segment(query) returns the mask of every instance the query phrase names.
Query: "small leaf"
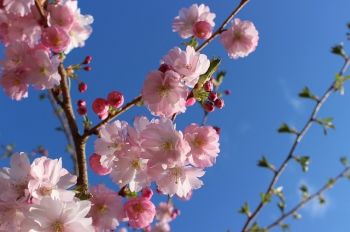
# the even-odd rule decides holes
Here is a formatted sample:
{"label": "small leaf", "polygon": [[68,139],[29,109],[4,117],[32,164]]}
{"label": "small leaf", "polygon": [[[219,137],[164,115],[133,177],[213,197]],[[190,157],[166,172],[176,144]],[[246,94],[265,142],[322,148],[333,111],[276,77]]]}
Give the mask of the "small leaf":
{"label": "small leaf", "polygon": [[275,168],[274,165],[270,164],[268,160],[267,160],[265,156],[264,156],[259,160],[257,165],[260,167],[266,168],[271,170],[275,172]]}
{"label": "small leaf", "polygon": [[283,188],[281,185],[280,187],[273,189],[273,194],[274,194],[283,202],[285,201],[285,197],[283,193]]}
{"label": "small leaf", "polygon": [[318,97],[311,93],[310,89],[308,87],[304,87],[304,89],[299,93],[299,97],[304,98],[313,99],[311,100],[319,101]]}
{"label": "small leaf", "polygon": [[319,204],[322,205],[326,203],[326,202],[325,198],[321,195],[318,196]]}
{"label": "small leaf", "polygon": [[327,183],[327,187],[330,188],[335,184],[335,179],[331,178],[332,179],[329,179]]}
{"label": "small leaf", "polygon": [[283,202],[278,202],[277,205],[283,215],[285,208],[285,203]]}
{"label": "small leaf", "polygon": [[302,156],[298,157],[295,157],[295,159],[301,166],[303,172],[307,172],[309,168],[310,161],[310,157],[308,156]]}
{"label": "small leaf", "polygon": [[182,43],[184,46],[190,46],[194,48],[196,48],[198,46],[198,42],[194,36],[192,36],[190,41]]}
{"label": "small leaf", "polygon": [[261,202],[264,204],[266,204],[270,202],[271,200],[271,194],[270,193],[268,194],[262,193],[260,194],[261,200]]}
{"label": "small leaf", "polygon": [[251,215],[248,203],[246,202],[245,202],[239,211],[239,213],[244,214],[248,217]]}
{"label": "small leaf", "polygon": [[278,132],[281,133],[285,133],[298,134],[298,131],[297,133],[296,129],[290,127],[285,123],[284,123],[279,127]]}
{"label": "small leaf", "polygon": [[328,117],[328,118],[321,119],[317,119],[315,120],[318,124],[322,126],[324,131],[324,134],[327,135],[328,129],[335,129],[335,125],[333,123],[333,119],[332,117]]}
{"label": "small leaf", "polygon": [[297,213],[299,212],[294,212],[293,214],[293,218],[297,220],[300,220],[302,218],[301,214]]}
{"label": "small leaf", "polygon": [[287,224],[281,224],[280,226],[283,232],[284,231],[290,231],[290,226]]}
{"label": "small leaf", "polygon": [[209,93],[202,88],[200,89],[193,89],[193,95],[196,100],[202,103],[208,98]]}
{"label": "small leaf", "polygon": [[342,157],[341,156],[340,161],[346,168],[347,166],[348,168],[349,164],[347,157]]}
{"label": "small leaf", "polygon": [[266,230],[261,227],[255,222],[249,231],[252,232],[267,232],[267,230]]}
{"label": "small leaf", "polygon": [[217,70],[221,62],[222,61],[218,58],[215,58],[210,61],[210,65],[206,73],[200,76],[199,80],[198,81],[196,89],[199,89],[203,87],[204,83],[208,81]]}
{"label": "small leaf", "polygon": [[305,185],[301,185],[300,188],[299,188],[302,194],[303,199],[305,199],[309,197],[308,187]]}
{"label": "small leaf", "polygon": [[331,48],[331,52],[336,55],[338,55],[344,58],[348,57],[347,56],[346,52],[345,51],[342,43],[337,45],[336,45]]}

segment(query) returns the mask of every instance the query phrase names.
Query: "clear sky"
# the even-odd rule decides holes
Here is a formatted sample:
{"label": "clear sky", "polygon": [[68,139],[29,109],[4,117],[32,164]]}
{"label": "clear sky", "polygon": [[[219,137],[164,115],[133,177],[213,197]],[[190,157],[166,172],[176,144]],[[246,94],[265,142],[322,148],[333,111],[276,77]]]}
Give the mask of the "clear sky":
{"label": "clear sky", "polygon": [[[255,207],[272,174],[256,167],[257,160],[264,154],[277,166],[289,150],[292,140],[290,136],[277,134],[276,129],[283,121],[301,129],[313,106],[310,101],[297,99],[297,93],[307,84],[318,96],[328,87],[342,64],[342,60],[329,52],[331,46],[345,40],[346,23],[350,20],[350,1],[300,0],[251,0],[248,6],[239,14],[239,18],[252,20],[261,34],[257,51],[245,59],[230,60],[217,40],[203,51],[210,57],[217,56],[223,57],[222,68],[228,73],[224,86],[233,92],[226,100],[226,107],[221,111],[217,111],[210,116],[208,123],[222,128],[221,153],[215,166],[209,169],[203,179],[205,185],[194,193],[192,200],[188,202],[175,201],[182,213],[172,224],[173,231],[195,231],[208,232],[239,231],[244,220],[237,212],[245,200]],[[94,31],[85,48],[73,50],[66,63],[78,63],[87,55],[94,56],[93,71],[89,73],[80,72],[80,77],[89,84],[88,95],[74,94],[73,99],[84,97],[90,103],[96,97],[105,97],[110,90],[121,90],[128,100],[139,94],[144,78],[149,71],[157,68],[160,59],[168,50],[182,42],[177,34],[171,32],[171,23],[181,7],[187,7],[196,2],[187,0],[177,1],[79,1],[83,12],[95,16]],[[350,155],[350,109],[350,90],[343,96],[333,95],[321,111],[320,117],[334,116],[337,129],[324,136],[320,127],[314,126],[298,148],[297,154],[311,156],[311,164],[309,173],[302,173],[299,166],[292,162],[278,184],[284,186],[289,208],[299,200],[298,186],[302,183],[307,183],[311,189],[316,189],[330,177],[338,173],[342,168],[338,160],[340,156]],[[38,145],[44,145],[54,157],[60,155],[64,157],[64,163],[69,165],[70,160],[65,152],[65,137],[54,129],[58,124],[47,101],[38,101],[38,92],[31,90],[29,99],[18,103],[10,101],[1,91],[0,98],[2,109],[0,125],[0,144],[15,143],[17,151],[30,151]],[[313,204],[300,211],[303,217],[301,221],[290,220],[292,231],[305,232],[350,231],[350,182],[342,181],[326,195],[327,203],[323,208]],[[220,24],[235,6],[239,0],[202,1],[217,14],[216,23]],[[201,121],[202,113],[198,107],[193,107],[185,114],[178,117],[176,122],[179,129],[183,129],[188,123]],[[263,211],[259,220],[263,225],[272,221],[280,214],[274,203]],[[133,109],[120,118],[131,122],[135,115],[148,113],[145,109]],[[91,182],[95,184],[103,181],[111,186],[107,177],[101,178],[91,174]],[[88,154],[93,152],[93,138],[88,143]],[[0,160],[0,166],[7,165],[8,160]],[[344,44],[350,47],[349,40]]]}

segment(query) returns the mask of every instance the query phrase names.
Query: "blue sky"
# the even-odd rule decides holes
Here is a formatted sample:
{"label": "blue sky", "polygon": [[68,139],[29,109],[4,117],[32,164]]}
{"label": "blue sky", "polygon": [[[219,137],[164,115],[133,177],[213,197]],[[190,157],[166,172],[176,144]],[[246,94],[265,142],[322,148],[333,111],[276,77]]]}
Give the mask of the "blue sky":
{"label": "blue sky", "polygon": [[[195,191],[192,200],[188,202],[175,202],[183,214],[172,223],[173,231],[194,231],[211,232],[230,230],[234,232],[241,228],[244,218],[236,212],[246,200],[253,206],[257,204],[260,192],[264,191],[272,175],[268,171],[256,168],[256,161],[264,154],[275,164],[279,164],[286,155],[292,142],[291,136],[277,134],[276,130],[282,121],[301,129],[312,108],[312,102],[298,99],[297,94],[307,84],[316,95],[321,95],[330,84],[343,61],[329,52],[331,46],[345,40],[346,23],[350,21],[350,2],[346,0],[331,1],[303,0],[286,1],[276,0],[252,0],[240,14],[239,18],[253,20],[260,34],[259,46],[255,53],[244,59],[230,60],[217,40],[203,51],[210,57],[219,56],[223,58],[222,67],[228,74],[224,84],[233,94],[226,98],[226,107],[210,116],[208,123],[222,128],[221,153],[215,166],[209,169],[203,179],[205,184],[200,190]],[[80,72],[80,77],[89,84],[88,95],[73,94],[74,100],[83,97],[89,102],[100,96],[104,97],[110,90],[121,90],[128,100],[139,94],[146,74],[157,67],[160,59],[168,50],[182,42],[177,34],[171,32],[171,21],[181,7],[187,7],[194,3],[206,3],[216,15],[217,26],[228,15],[238,1],[225,0],[217,1],[211,0],[200,2],[188,1],[153,1],[80,1],[82,12],[91,14],[95,17],[94,32],[84,48],[73,50],[66,63],[78,63],[87,55],[94,56],[93,71],[89,73]],[[330,177],[338,173],[342,168],[338,160],[340,156],[350,155],[350,112],[349,108],[350,90],[343,96],[337,94],[331,97],[320,113],[320,117],[334,116],[337,129],[324,136],[320,127],[314,126],[296,151],[297,155],[307,155],[311,157],[311,164],[309,173],[302,173],[298,165],[292,162],[278,184],[284,186],[289,208],[299,200],[298,186],[306,182],[314,191]],[[53,156],[62,155],[68,167],[70,160],[64,152],[65,141],[64,136],[54,130],[58,124],[47,101],[38,101],[38,92],[31,91],[29,99],[18,103],[10,101],[1,91],[0,98],[3,111],[0,124],[0,144],[15,143],[18,151],[30,151],[38,145],[44,145]],[[348,231],[350,210],[350,182],[342,181],[326,195],[328,204],[323,209],[313,204],[300,211],[303,217],[301,221],[290,220],[292,231],[304,232],[311,231]],[[176,123],[180,130],[190,123],[201,121],[202,113],[198,107],[193,107],[185,114],[178,117]],[[264,210],[258,220],[264,225],[280,215],[277,207],[273,204]],[[120,118],[131,122],[135,115],[148,114],[145,109],[133,109]],[[111,186],[108,178],[100,178],[91,173],[90,178],[92,183],[106,182]],[[93,151],[93,139],[89,139],[88,154]],[[7,165],[8,160],[0,160],[0,166]],[[345,45],[350,47],[348,40]]]}

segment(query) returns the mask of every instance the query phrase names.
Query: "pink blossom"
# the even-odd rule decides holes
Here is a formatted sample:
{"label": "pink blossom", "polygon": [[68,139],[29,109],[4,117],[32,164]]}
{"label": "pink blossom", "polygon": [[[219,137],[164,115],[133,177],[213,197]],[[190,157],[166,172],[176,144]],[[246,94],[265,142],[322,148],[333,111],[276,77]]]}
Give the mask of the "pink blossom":
{"label": "pink blossom", "polygon": [[48,10],[49,14],[50,24],[53,25],[61,27],[66,30],[70,30],[75,20],[74,15],[72,11],[67,5],[53,4],[49,4]]}
{"label": "pink blossom", "polygon": [[71,201],[74,197],[75,193],[72,191],[66,190],[75,184],[77,177],[70,174],[67,170],[62,167],[62,159],[57,159],[53,160],[46,157],[41,157],[34,160],[31,166],[31,178],[28,184],[29,191],[34,198],[39,200],[44,197],[49,196],[56,199],[60,199],[63,201]]}
{"label": "pink blossom", "polygon": [[25,73],[19,70],[9,71],[5,70],[5,71],[0,78],[0,84],[3,88],[5,92],[11,99],[16,100],[18,101],[28,97],[28,87],[29,87],[27,78],[25,75]]}
{"label": "pink blossom", "polygon": [[0,230],[1,232],[14,231],[20,231],[22,222],[25,218],[24,212],[28,212],[28,204],[11,201],[2,202],[0,199]]}
{"label": "pink blossom", "polygon": [[45,28],[42,35],[42,43],[48,48],[57,53],[63,52],[68,46],[70,42],[70,37],[65,30],[57,26],[50,26],[52,27]]}
{"label": "pink blossom", "polygon": [[196,52],[194,48],[190,46],[187,46],[185,51],[182,51],[178,46],[169,51],[167,55],[163,58],[163,62],[171,66],[175,71],[181,75],[183,80],[187,86],[193,88],[196,83],[198,82],[200,75],[206,73],[210,65],[210,62],[206,55]]}
{"label": "pink blossom", "polygon": [[184,132],[184,136],[186,140],[189,144],[191,148],[189,155],[189,160],[191,164],[197,167],[203,168],[208,167],[213,165],[217,156],[220,151],[219,146],[219,136],[213,127],[209,126],[199,126],[196,124],[192,124],[186,128]]}
{"label": "pink blossom", "polygon": [[136,148],[131,150],[126,154],[122,156],[119,156],[119,158],[113,162],[111,176],[114,182],[118,184],[120,188],[128,184],[131,191],[135,191],[136,192],[140,191],[144,187],[150,185],[150,180],[147,173],[147,160],[141,158],[139,150]]}
{"label": "pink blossom", "polygon": [[141,151],[142,149],[141,145],[143,140],[141,134],[144,129],[146,129],[150,122],[146,117],[142,116],[137,116],[139,117],[135,117],[133,126],[135,127],[128,126],[128,140],[131,146],[132,145],[134,147],[138,147]]}
{"label": "pink blossom", "polygon": [[9,13],[19,16],[23,16],[22,17],[30,13],[31,12],[31,8],[34,4],[34,0],[4,0],[2,1],[6,11]]}
{"label": "pink blossom", "polygon": [[185,112],[186,108],[186,100],[188,92],[186,87],[181,83],[180,75],[173,71],[167,71],[163,73],[159,71],[154,71],[150,73],[145,81],[144,86],[142,92],[142,96],[145,103],[153,115],[160,116],[171,117],[175,113]]}
{"label": "pink blossom", "polygon": [[117,160],[119,156],[125,153],[129,148],[128,137],[128,133],[127,129],[128,127],[128,123],[124,121],[117,120],[105,126],[100,129],[100,138],[97,139],[94,144],[95,152],[101,156],[101,163],[103,167],[110,168],[113,166],[113,161]]}
{"label": "pink blossom", "polygon": [[117,91],[113,91],[109,93],[107,97],[107,102],[108,100],[109,105],[115,108],[118,108],[122,106],[124,102],[124,98],[123,94]]}
{"label": "pink blossom", "polygon": [[174,206],[170,203],[162,202],[157,206],[156,211],[156,218],[159,222],[164,223],[168,223],[172,221],[173,219],[172,215],[173,215],[174,210]]}
{"label": "pink blossom", "polygon": [[114,231],[121,221],[125,219],[125,214],[123,208],[122,197],[119,196],[117,192],[112,191],[103,185],[98,185],[89,191],[92,195],[91,201],[92,206],[88,216],[91,216],[93,221],[93,225],[95,228],[96,232],[103,232]]}
{"label": "pink blossom", "polygon": [[29,211],[26,215],[26,219],[23,223],[22,228],[23,231],[39,231],[37,232],[52,231],[76,232],[78,231],[91,232],[95,231],[92,225],[92,219],[87,217],[91,207],[90,201],[76,201],[64,202],[57,199],[53,199],[48,197],[46,197],[41,200],[39,204],[35,204],[30,207]]}
{"label": "pink blossom", "polygon": [[255,50],[258,44],[259,37],[258,32],[255,27],[253,23],[249,21],[242,21],[239,19],[234,19],[234,20],[230,28],[221,34],[221,42],[227,51],[230,58],[236,59],[241,57],[245,57]]}
{"label": "pink blossom", "polygon": [[202,21],[207,22],[210,26],[212,28],[215,26],[214,19],[217,16],[213,13],[211,13],[209,7],[202,4],[198,6],[197,4],[194,4],[188,8],[182,8],[179,12],[179,16],[175,17],[172,28],[174,32],[178,32],[181,37],[185,39],[190,37],[194,35],[194,25],[198,22]]}
{"label": "pink blossom", "polygon": [[90,156],[89,161],[91,169],[97,174],[100,175],[107,175],[112,171],[111,168],[107,168],[103,166],[102,165],[100,160],[101,158],[101,156],[95,153]]}
{"label": "pink blossom", "polygon": [[27,76],[31,84],[32,84],[37,88],[41,90],[46,89],[51,89],[56,86],[60,84],[61,77],[58,72],[58,67],[60,62],[58,56],[54,56],[50,58],[48,52],[42,49],[34,50],[30,56],[30,61],[26,61],[29,63],[29,71]]}
{"label": "pink blossom", "polygon": [[92,105],[92,107],[93,111],[97,114],[99,118],[103,120],[104,119],[108,117],[109,106],[107,101],[105,99],[101,98],[96,98],[98,99],[95,99]]}
{"label": "pink blossom", "polygon": [[128,202],[124,205],[124,209],[129,220],[129,225],[134,228],[138,229],[146,227],[152,223],[156,212],[154,204],[148,199],[143,197],[135,197],[137,198],[132,198],[128,200]]}
{"label": "pink blossom", "polygon": [[171,230],[170,225],[167,223],[158,223],[153,226],[155,227],[152,227],[151,232],[170,232]]}
{"label": "pink blossom", "polygon": [[146,150],[145,158],[149,158],[148,166],[152,167],[153,166],[158,164],[163,165],[170,167],[174,167],[176,164],[184,162],[186,160],[186,156],[190,150],[188,143],[184,140],[183,135],[180,131],[177,131],[174,124],[170,119],[163,118],[155,121],[147,126],[147,128],[142,131],[142,138],[144,139],[141,146]]}
{"label": "pink blossom", "polygon": [[28,186],[30,169],[31,169],[28,157],[25,153],[17,153],[12,156],[11,161],[11,168],[2,168],[0,171],[0,201],[9,202],[13,202],[18,201],[23,202],[27,200],[29,195],[27,190]]}
{"label": "pink blossom", "polygon": [[156,165],[150,169],[149,174],[154,178],[159,189],[163,194],[176,195],[180,197],[186,197],[192,190],[200,188],[204,183],[198,178],[203,176],[205,172],[201,169],[192,167],[187,165],[185,166],[175,166],[171,168],[166,168],[162,165]]}

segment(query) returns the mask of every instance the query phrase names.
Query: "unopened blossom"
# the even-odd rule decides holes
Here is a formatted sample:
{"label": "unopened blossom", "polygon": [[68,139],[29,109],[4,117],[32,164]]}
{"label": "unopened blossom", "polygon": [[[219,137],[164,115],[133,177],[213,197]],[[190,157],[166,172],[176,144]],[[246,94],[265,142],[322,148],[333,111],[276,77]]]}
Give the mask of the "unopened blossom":
{"label": "unopened blossom", "polygon": [[111,170],[111,168],[107,168],[103,166],[102,165],[100,159],[101,161],[101,156],[95,153],[91,155],[89,159],[89,163],[91,168],[96,174],[101,175],[105,175],[110,174]]}
{"label": "unopened blossom", "polygon": [[101,155],[101,165],[107,168],[111,168],[113,164],[113,161],[117,160],[119,156],[123,154],[127,151],[129,147],[128,140],[128,133],[127,129],[128,127],[128,123],[124,121],[117,120],[103,127],[99,130],[100,136],[94,143],[95,153]]}
{"label": "unopened blossom", "polygon": [[229,29],[225,31],[221,34],[221,42],[227,51],[230,58],[236,59],[248,56],[251,52],[255,51],[258,44],[259,37],[258,32],[255,27],[253,23],[249,21],[242,21],[236,17],[233,22]]}
{"label": "unopened blossom", "polygon": [[176,130],[175,126],[170,119],[162,118],[162,119],[155,121],[147,126],[147,128],[142,131],[142,138],[144,139],[141,146],[145,149],[145,158],[149,158],[148,165],[151,167],[158,164],[161,165],[165,165],[169,167],[173,167],[179,163],[181,163],[186,160],[186,156],[190,150],[188,143],[184,140],[182,132]]}
{"label": "unopened blossom", "polygon": [[45,28],[42,35],[42,42],[46,47],[51,49],[54,52],[58,53],[62,52],[67,48],[70,43],[70,37],[68,33],[63,29],[57,26],[53,26],[51,27]]}
{"label": "unopened blossom", "polygon": [[58,56],[50,57],[47,51],[43,49],[37,49],[32,52],[30,56],[31,61],[29,64],[29,70],[27,74],[29,80],[32,85],[41,90],[46,89],[51,89],[56,86],[59,85],[61,78],[60,74],[58,72],[58,67],[60,62]]}
{"label": "unopened blossom", "polygon": [[41,200],[39,204],[34,204],[30,207],[29,211],[26,215],[26,219],[22,225],[22,231],[34,231],[38,232],[53,231],[75,232],[79,231],[90,232],[95,232],[95,231],[92,225],[92,218],[87,216],[90,210],[91,206],[91,201],[76,201],[64,202],[57,199],[53,199],[49,197],[46,197]]}
{"label": "unopened blossom", "polygon": [[186,128],[184,132],[184,136],[191,148],[189,155],[189,160],[191,164],[197,167],[203,168],[208,167],[213,165],[217,156],[220,151],[219,146],[219,136],[214,128],[210,126],[200,126],[196,124],[192,124]]}
{"label": "unopened blossom", "polygon": [[31,12],[31,8],[34,4],[34,0],[3,0],[2,2],[5,9],[7,13],[8,13],[23,17]]}
{"label": "unopened blossom", "polygon": [[185,39],[190,37],[194,35],[194,27],[197,22],[204,22],[208,23],[211,29],[215,26],[214,19],[217,16],[213,13],[211,13],[209,7],[204,5],[205,4],[197,5],[199,4],[194,4],[188,8],[182,8],[179,12],[179,16],[175,17],[172,27],[174,32],[178,32],[181,37]]}
{"label": "unopened blossom", "polygon": [[111,175],[113,181],[118,184],[120,188],[128,184],[130,190],[134,192],[139,192],[142,188],[150,185],[150,179],[147,172],[147,164],[148,160],[141,158],[140,152],[138,148],[132,148],[127,154],[119,156],[118,159],[113,162],[112,170],[110,175]]}
{"label": "unopened blossom", "polygon": [[0,171],[0,201],[7,202],[13,202],[18,201],[23,202],[27,200],[29,195],[27,189],[30,176],[30,172],[31,168],[28,157],[25,153],[17,153],[12,156],[11,160],[11,164],[10,168],[2,168]]}
{"label": "unopened blossom", "polygon": [[107,118],[109,113],[109,107],[108,103],[105,99],[101,98],[96,98],[98,99],[95,99],[92,105],[92,107],[93,111],[97,114],[100,119],[103,120]]}
{"label": "unopened blossom", "polygon": [[107,97],[107,102],[108,100],[109,105],[115,108],[118,108],[122,106],[124,102],[124,98],[123,94],[117,91],[113,91],[109,93]]}
{"label": "unopened blossom", "polygon": [[91,216],[93,221],[93,225],[96,231],[97,232],[105,232],[114,231],[121,221],[125,219],[125,214],[123,208],[122,197],[119,196],[117,192],[112,191],[103,185],[98,185],[89,190],[93,197],[90,199],[92,206],[88,216]]}
{"label": "unopened blossom", "polygon": [[132,198],[128,200],[128,201],[124,206],[125,213],[129,220],[129,224],[132,228],[139,229],[144,228],[151,224],[152,223],[156,213],[156,210],[154,205],[149,199],[142,197],[135,197],[137,198]]}
{"label": "unopened blossom", "polygon": [[185,52],[178,47],[171,49],[165,57],[161,60],[166,64],[172,67],[175,71],[181,75],[183,80],[187,86],[193,88],[196,83],[198,82],[200,75],[206,73],[210,65],[210,62],[206,55],[200,53],[195,51],[195,49],[191,46],[187,46]]}
{"label": "unopened blossom", "polygon": [[7,95],[12,99],[18,101],[28,97],[28,90],[29,84],[28,77],[24,74],[26,74],[25,71],[20,70],[16,70],[8,71],[6,69],[0,78],[0,84],[4,90],[6,94]]}
{"label": "unopened blossom", "polygon": [[172,196],[176,194],[179,198],[186,197],[192,190],[200,188],[204,183],[198,178],[203,176],[205,172],[201,169],[189,166],[190,165],[180,166],[175,166],[171,168],[166,168],[162,165],[156,165],[150,169],[149,173],[155,180],[159,190],[164,194],[167,194]]}
{"label": "unopened blossom", "polygon": [[46,157],[41,157],[34,160],[31,166],[30,177],[32,178],[29,180],[28,187],[29,191],[34,198],[39,200],[44,197],[48,196],[55,199],[59,199],[62,201],[69,201],[74,198],[75,192],[73,191],[67,190],[76,183],[77,177],[70,174],[67,170],[62,167],[62,159],[50,159]]}
{"label": "unopened blossom", "polygon": [[181,82],[181,78],[179,74],[173,71],[169,70],[164,73],[159,71],[154,71],[149,74],[144,82],[144,86],[142,92],[142,97],[146,105],[152,113],[153,115],[160,116],[171,117],[175,113],[185,112],[186,108],[186,100],[188,93],[186,86]]}

